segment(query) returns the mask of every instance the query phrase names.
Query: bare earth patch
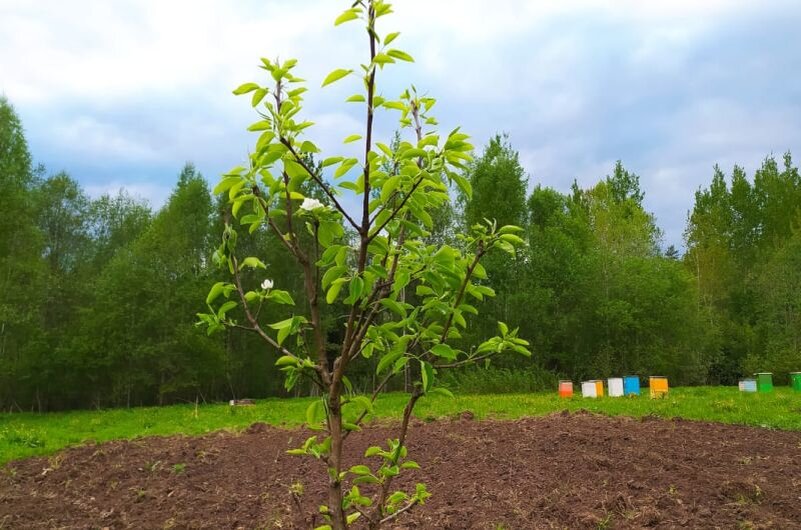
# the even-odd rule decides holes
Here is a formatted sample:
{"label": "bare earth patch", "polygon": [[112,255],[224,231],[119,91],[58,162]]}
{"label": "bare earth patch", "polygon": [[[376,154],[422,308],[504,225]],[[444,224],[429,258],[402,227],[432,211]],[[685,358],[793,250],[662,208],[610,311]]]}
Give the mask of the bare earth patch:
{"label": "bare earth patch", "polygon": [[[425,482],[434,495],[426,504],[399,518],[394,528],[494,529],[499,528],[801,528],[801,434],[711,423],[620,418],[565,413],[516,421],[471,421],[469,413],[454,421],[418,422],[411,431],[409,453],[423,468],[405,472],[399,486]],[[289,490],[298,483],[304,487],[301,502],[305,514],[315,513],[324,490],[322,464],[304,457],[287,456],[285,450],[299,445],[311,432],[273,428],[257,423],[242,434],[220,433],[199,437],[149,438],[73,448],[52,457],[11,462],[0,471],[0,528],[305,528]],[[376,424],[349,438],[349,462],[354,462],[368,446],[383,443],[395,431]]]}

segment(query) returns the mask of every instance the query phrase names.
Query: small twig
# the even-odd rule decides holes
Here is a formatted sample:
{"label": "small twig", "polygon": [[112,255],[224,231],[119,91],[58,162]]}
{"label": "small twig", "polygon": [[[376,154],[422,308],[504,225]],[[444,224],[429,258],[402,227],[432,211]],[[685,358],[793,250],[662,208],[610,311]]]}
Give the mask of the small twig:
{"label": "small twig", "polygon": [[477,362],[484,359],[488,358],[494,355],[496,353],[494,352],[476,357],[471,357],[454,363],[446,364],[441,364],[433,365],[436,369],[447,368],[453,368]]}
{"label": "small twig", "polygon": [[422,182],[424,180],[421,176],[415,183],[407,194],[403,198],[396,208],[392,212],[388,218],[378,227],[374,230],[373,234],[369,236],[368,241],[372,241],[397,215]]}
{"label": "small twig", "polygon": [[411,509],[419,503],[419,499],[414,499],[409,503],[405,506],[394,513],[380,520],[380,524],[386,523],[399,516],[403,513]]}

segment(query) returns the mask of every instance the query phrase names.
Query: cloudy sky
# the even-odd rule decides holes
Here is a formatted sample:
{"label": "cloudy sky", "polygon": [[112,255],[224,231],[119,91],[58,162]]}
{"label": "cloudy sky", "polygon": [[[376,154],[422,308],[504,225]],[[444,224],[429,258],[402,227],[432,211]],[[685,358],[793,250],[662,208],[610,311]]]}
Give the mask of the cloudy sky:
{"label": "cloudy sky", "polygon": [[[588,186],[610,172],[616,159],[640,175],[648,206],[665,232],[665,244],[679,243],[694,191],[709,181],[715,162],[728,171],[737,162],[751,174],[766,155],[801,150],[801,3],[796,0],[596,0],[396,0],[394,16],[380,20],[379,32],[402,31],[396,45],[414,55],[416,63],[391,68],[380,79],[382,93],[394,97],[408,81],[439,99],[437,115],[444,130],[460,124],[480,146],[495,132],[507,132],[530,177],[530,182],[567,190],[573,179]],[[310,134],[329,155],[341,150],[341,139],[359,130],[362,109],[341,102],[357,85],[344,83],[319,91],[319,83],[332,68],[355,66],[364,59],[364,38],[352,23],[334,29],[332,21],[349,3],[329,0],[169,0],[0,0],[0,91],[10,99],[22,117],[34,157],[51,171],[67,170],[94,196],[124,187],[159,206],[165,200],[184,161],[193,161],[210,180],[244,160],[252,138],[244,130],[254,119],[248,101],[231,95],[230,90],[245,81],[262,80],[258,57],[299,58],[298,74],[309,80],[306,114],[317,124]],[[394,128],[386,114],[377,129],[388,136]]]}

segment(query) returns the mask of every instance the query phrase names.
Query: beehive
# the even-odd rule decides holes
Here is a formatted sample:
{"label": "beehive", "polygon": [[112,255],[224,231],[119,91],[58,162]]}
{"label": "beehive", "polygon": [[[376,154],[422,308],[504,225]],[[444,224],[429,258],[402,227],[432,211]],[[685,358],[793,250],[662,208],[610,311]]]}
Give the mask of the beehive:
{"label": "beehive", "polygon": [[609,397],[622,397],[624,394],[624,382],[623,378],[610,378],[607,380],[608,392]]}
{"label": "beehive", "polygon": [[597,397],[603,397],[604,395],[604,387],[603,380],[594,380],[594,382],[596,386],[596,393]]}
{"label": "beehive", "polygon": [[581,383],[582,395],[583,397],[595,398],[599,396],[597,396],[597,387],[595,381],[586,381]]}
{"label": "beehive", "polygon": [[745,392],[757,392],[757,381],[754,379],[744,379],[739,381],[739,387],[740,391]]}
{"label": "beehive", "polygon": [[638,376],[625,376],[624,379],[624,394],[627,396],[638,396],[640,393],[640,381]]}
{"label": "beehive", "polygon": [[797,391],[801,391],[801,372],[791,372],[790,375],[790,380],[792,388]]}
{"label": "beehive", "polygon": [[669,390],[668,381],[667,377],[661,376],[652,376],[649,378],[650,398],[659,398],[663,397],[667,395]]}
{"label": "beehive", "polygon": [[773,386],[772,373],[755,373],[757,384],[757,388],[758,392],[763,393],[773,392]]}
{"label": "beehive", "polygon": [[562,398],[568,398],[573,396],[573,385],[572,381],[564,380],[560,380],[558,387],[559,396]]}

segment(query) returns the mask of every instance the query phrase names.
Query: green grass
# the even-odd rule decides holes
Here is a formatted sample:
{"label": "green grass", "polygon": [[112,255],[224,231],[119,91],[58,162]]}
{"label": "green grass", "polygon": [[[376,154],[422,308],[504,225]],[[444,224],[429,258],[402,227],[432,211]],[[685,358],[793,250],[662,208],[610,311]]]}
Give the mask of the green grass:
{"label": "green grass", "polygon": [[[277,426],[294,427],[302,424],[311,398],[259,400],[257,406],[232,408],[225,404],[201,405],[196,410],[194,405],[38,414],[30,413],[0,414],[0,465],[12,460],[38,455],[50,454],[70,445],[140,437],[178,434],[195,435],[222,429],[240,430],[257,421]],[[744,394],[731,387],[696,387],[692,388],[674,388],[667,399],[651,400],[646,395],[638,398],[560,399],[555,394],[460,395],[453,399],[438,396],[421,399],[416,408],[416,417],[430,419],[454,416],[469,409],[477,418],[515,419],[526,416],[538,416],[567,409],[573,411],[583,409],[609,415],[641,416],[651,414],[666,418],[679,417],[689,419],[741,424],[785,430],[801,430],[801,394],[786,388],[777,388],[773,394]],[[375,419],[394,419],[400,417],[406,398],[405,394],[386,394],[379,399],[375,408]]]}

